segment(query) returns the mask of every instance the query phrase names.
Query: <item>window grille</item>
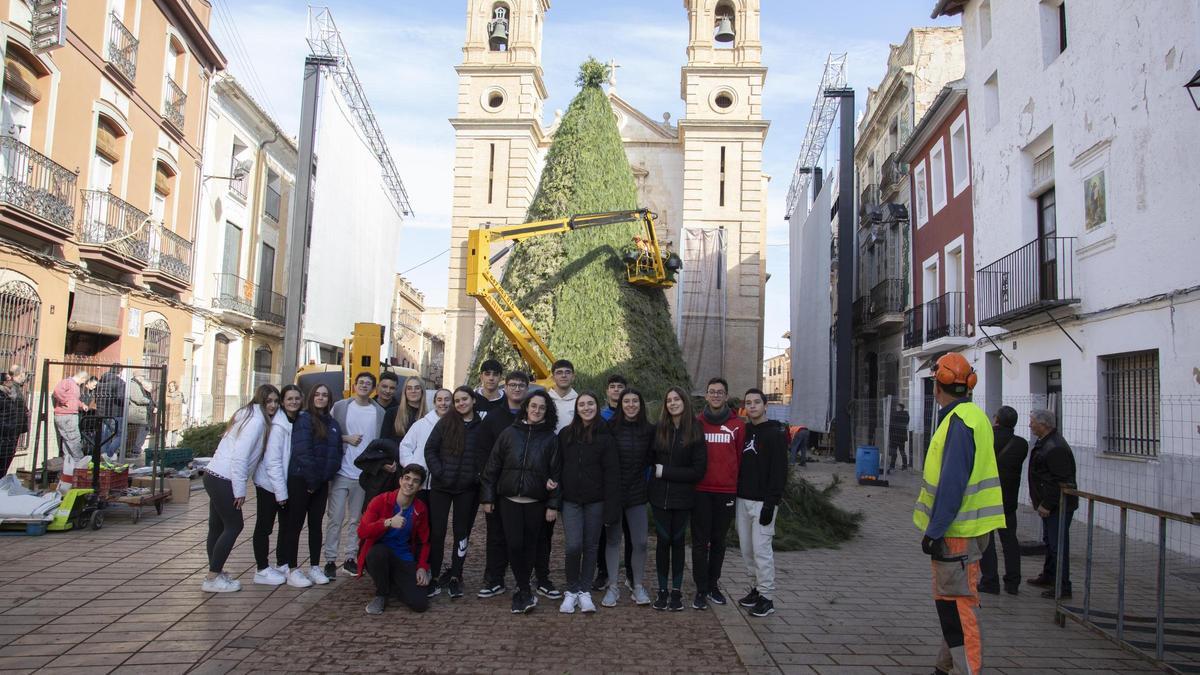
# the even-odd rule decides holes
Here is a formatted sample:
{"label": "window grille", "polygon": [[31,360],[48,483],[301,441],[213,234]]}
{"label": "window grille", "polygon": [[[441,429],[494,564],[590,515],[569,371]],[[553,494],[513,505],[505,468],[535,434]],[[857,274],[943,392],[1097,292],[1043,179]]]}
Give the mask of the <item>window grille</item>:
{"label": "window grille", "polygon": [[1101,403],[1104,420],[1103,448],[1105,452],[1145,457],[1158,457],[1161,441],[1160,389],[1158,353],[1156,349],[1101,357],[1104,392]]}

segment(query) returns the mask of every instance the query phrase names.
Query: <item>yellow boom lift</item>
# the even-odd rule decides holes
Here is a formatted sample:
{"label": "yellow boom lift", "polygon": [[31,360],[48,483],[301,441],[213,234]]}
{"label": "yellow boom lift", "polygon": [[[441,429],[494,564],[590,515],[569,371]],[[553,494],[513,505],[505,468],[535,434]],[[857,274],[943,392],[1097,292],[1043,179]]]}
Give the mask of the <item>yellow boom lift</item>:
{"label": "yellow boom lift", "polygon": [[674,275],[682,266],[679,257],[660,245],[655,228],[656,215],[646,209],[577,215],[565,218],[537,221],[516,225],[485,225],[468,232],[467,294],[477,299],[495,323],[529,366],[536,382],[548,386],[551,380],[551,367],[556,359],[546,344],[491,271],[491,266],[511,250],[511,243],[495,255],[490,255],[491,244],[502,241],[515,242],[538,236],[558,234],[585,228],[639,221],[644,227],[644,234],[634,237],[631,247],[623,255],[628,280],[631,284],[656,288],[669,288],[675,284]]}

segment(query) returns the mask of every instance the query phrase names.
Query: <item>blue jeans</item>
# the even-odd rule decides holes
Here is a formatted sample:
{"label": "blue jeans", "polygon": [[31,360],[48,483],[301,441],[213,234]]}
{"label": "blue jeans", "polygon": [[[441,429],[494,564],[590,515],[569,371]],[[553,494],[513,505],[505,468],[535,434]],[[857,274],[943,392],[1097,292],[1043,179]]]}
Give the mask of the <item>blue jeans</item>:
{"label": "blue jeans", "polygon": [[789,450],[790,458],[790,463],[795,463],[806,464],[810,431],[806,429],[802,429],[796,433]]}
{"label": "blue jeans", "polygon": [[1063,544],[1062,551],[1058,551],[1059,523],[1059,509],[1055,509],[1047,516],[1042,518],[1043,524],[1043,540],[1046,546],[1045,560],[1042,574],[1044,578],[1052,581],[1056,578],[1057,566],[1057,559],[1061,554],[1062,564],[1062,571],[1061,588],[1063,593],[1071,592],[1070,572],[1069,568],[1070,540],[1069,533],[1073,512],[1069,512],[1065,515]]}
{"label": "blue jeans", "polygon": [[103,437],[102,452],[110,457],[115,456],[121,446],[122,438],[121,430],[123,418],[119,417],[113,418],[106,418],[102,420],[103,428]]}

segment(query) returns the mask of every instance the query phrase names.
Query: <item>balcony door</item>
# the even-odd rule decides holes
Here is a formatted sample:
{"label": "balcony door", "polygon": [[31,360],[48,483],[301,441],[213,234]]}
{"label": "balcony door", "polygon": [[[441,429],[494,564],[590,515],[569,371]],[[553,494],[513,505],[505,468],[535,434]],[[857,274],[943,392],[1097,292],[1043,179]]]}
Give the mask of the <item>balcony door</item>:
{"label": "balcony door", "polygon": [[1055,191],[1052,187],[1037,198],[1038,217],[1039,263],[1039,300],[1058,300],[1057,277],[1057,253]]}
{"label": "balcony door", "polygon": [[271,311],[271,295],[273,287],[273,274],[275,262],[275,248],[263,242],[261,248],[257,280],[258,290],[257,288],[256,309],[261,313]]}
{"label": "balcony door", "polygon": [[0,114],[2,118],[0,133],[5,136],[14,138],[27,146],[30,142],[34,103],[11,91],[5,90],[0,101]]}

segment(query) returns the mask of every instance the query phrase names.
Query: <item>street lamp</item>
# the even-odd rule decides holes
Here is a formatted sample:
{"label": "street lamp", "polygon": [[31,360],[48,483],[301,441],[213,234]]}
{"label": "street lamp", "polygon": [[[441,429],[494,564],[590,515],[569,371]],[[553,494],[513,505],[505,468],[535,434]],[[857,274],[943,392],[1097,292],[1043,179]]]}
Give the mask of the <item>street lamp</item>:
{"label": "street lamp", "polygon": [[1200,92],[1200,70],[1198,70],[1188,83],[1185,86],[1197,110],[1200,111],[1200,101],[1197,97]]}

